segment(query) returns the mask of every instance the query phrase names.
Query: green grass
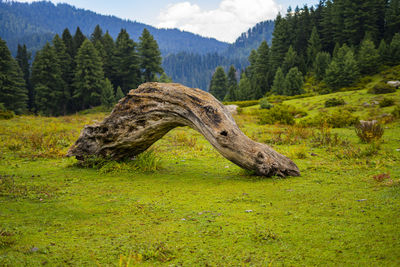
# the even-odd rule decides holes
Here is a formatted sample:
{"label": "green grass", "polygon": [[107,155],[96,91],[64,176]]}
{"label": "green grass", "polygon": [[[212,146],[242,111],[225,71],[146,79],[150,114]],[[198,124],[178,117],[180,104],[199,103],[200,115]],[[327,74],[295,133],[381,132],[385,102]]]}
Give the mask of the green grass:
{"label": "green grass", "polygon": [[[400,122],[396,121],[386,124],[383,139],[377,144],[364,144],[359,141],[353,128],[325,129],[330,137],[337,135],[338,140],[325,145],[318,141],[320,129],[292,126],[258,125],[256,118],[246,112],[256,107],[248,107],[243,114],[235,117],[242,130],[254,140],[270,144],[278,151],[292,158],[300,168],[302,176],[284,179],[253,176],[220,156],[200,134],[186,127],[173,130],[151,147],[154,152],[133,163],[112,163],[105,169],[78,167],[76,160],[63,157],[69,146],[76,140],[83,125],[104,118],[104,113],[78,115],[55,118],[20,116],[0,122],[0,266],[72,265],[77,266],[133,266],[137,264],[147,266],[241,266],[292,266],[339,265],[394,266],[399,264],[400,252],[399,210],[400,206],[400,151]],[[299,107],[314,107],[308,115],[313,115],[330,95],[286,101]],[[360,101],[369,101],[374,97],[362,91],[336,93],[352,106],[358,106]],[[388,172],[390,177],[378,182],[374,176]]]}

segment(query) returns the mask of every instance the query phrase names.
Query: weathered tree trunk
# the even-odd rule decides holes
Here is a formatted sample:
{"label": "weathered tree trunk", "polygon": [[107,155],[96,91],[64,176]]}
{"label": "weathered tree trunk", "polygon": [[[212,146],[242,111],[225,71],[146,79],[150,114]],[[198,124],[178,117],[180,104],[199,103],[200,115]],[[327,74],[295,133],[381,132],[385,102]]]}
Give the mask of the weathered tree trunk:
{"label": "weathered tree trunk", "polygon": [[106,156],[119,159],[135,156],[143,152],[172,129],[179,126],[189,126],[202,134],[224,157],[243,168],[255,171],[258,175],[269,176],[300,176],[299,169],[291,160],[275,151],[267,145],[255,142],[243,134],[226,108],[210,94],[201,90],[189,88],[179,84],[145,83],[128,93],[126,97],[120,100],[113,110],[110,116],[106,117],[103,122],[88,126],[83,129],[79,138],[69,150],[67,156],[76,156],[77,159],[82,160],[89,155]]}

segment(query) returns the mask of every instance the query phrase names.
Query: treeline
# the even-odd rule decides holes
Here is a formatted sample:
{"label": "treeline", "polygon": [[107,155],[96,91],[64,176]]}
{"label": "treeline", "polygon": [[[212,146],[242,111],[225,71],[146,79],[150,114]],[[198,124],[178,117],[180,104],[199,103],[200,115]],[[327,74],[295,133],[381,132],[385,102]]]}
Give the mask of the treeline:
{"label": "treeline", "polygon": [[30,54],[25,46],[18,45],[16,60],[13,59],[4,41],[0,39],[0,99],[0,104],[5,108],[20,114],[28,111],[45,115],[64,115],[99,105],[112,106],[130,90],[144,82],[160,80],[165,81],[171,81],[163,72],[161,65],[162,60],[158,45],[150,33],[145,28],[137,43],[132,40],[126,30],[122,28],[115,42],[108,32],[104,33],[98,24],[89,38],[83,35],[79,27],[73,36],[66,27],[61,37],[56,34],[51,43],[46,43],[44,47],[37,52],[30,68]]}
{"label": "treeline", "polygon": [[217,53],[210,53],[202,55],[197,53],[180,52],[176,54],[170,54],[164,57],[162,65],[165,71],[174,81],[190,87],[199,88],[203,90],[207,90],[212,76],[216,67],[219,66],[223,66],[228,69],[231,64],[240,69],[243,68],[247,65],[247,60],[243,60],[238,58],[232,59]]}
{"label": "treeline", "polygon": [[237,80],[237,71],[231,67],[227,77],[222,68],[216,68],[209,89],[217,98],[229,101],[255,99],[261,98],[266,94],[295,95],[304,93],[303,85],[305,78],[318,82],[317,88],[322,88],[322,93],[331,92],[345,86],[349,86],[356,82],[362,75],[372,74],[378,71],[381,66],[400,64],[400,0],[336,0],[332,1],[322,1],[315,7],[296,8],[294,11],[289,8],[285,18],[278,14],[275,23],[271,48],[265,41],[260,45],[257,50],[253,50],[249,57],[250,66],[241,72],[239,84]]}

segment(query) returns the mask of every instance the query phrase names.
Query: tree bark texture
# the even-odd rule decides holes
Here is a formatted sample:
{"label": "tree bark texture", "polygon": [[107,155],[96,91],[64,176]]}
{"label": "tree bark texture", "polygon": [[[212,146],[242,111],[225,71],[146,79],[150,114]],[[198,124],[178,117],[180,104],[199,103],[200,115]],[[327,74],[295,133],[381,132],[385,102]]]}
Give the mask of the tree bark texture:
{"label": "tree bark texture", "polygon": [[67,156],[75,156],[78,160],[82,160],[91,155],[110,157],[116,159],[131,158],[143,152],[172,129],[181,126],[188,126],[198,131],[226,158],[244,169],[253,170],[256,174],[264,176],[299,176],[300,172],[295,163],[288,158],[278,153],[267,145],[255,142],[248,138],[238,127],[229,111],[215,98],[210,94],[199,89],[190,88],[174,83],[145,83],[130,92],[116,104],[112,112],[103,122],[85,126],[75,144],[70,147]]}

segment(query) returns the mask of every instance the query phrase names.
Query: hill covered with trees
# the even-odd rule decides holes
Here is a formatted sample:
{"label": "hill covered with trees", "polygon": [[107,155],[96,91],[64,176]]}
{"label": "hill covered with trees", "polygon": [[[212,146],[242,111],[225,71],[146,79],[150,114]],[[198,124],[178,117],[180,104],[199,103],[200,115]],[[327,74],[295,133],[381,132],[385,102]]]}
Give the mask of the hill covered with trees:
{"label": "hill covered with trees", "polygon": [[159,29],[139,22],[120,19],[114,16],[107,16],[98,14],[91,11],[76,8],[67,4],[60,4],[54,5],[53,3],[44,1],[28,3],[24,3],[0,0],[0,37],[6,41],[13,55],[16,54],[18,44],[25,44],[30,51],[36,51],[42,48],[47,41],[51,41],[54,34],[61,34],[64,29],[67,28],[72,31],[79,27],[84,35],[88,36],[97,24],[106,31],[115,39],[122,27],[126,30],[134,41],[138,39],[144,28],[147,28],[157,41],[163,54],[174,53],[184,51],[202,54],[220,51],[227,48],[228,44],[212,38],[207,38],[191,33],[174,29]]}
{"label": "hill covered with trees", "polygon": [[[258,99],[267,94],[273,94],[293,96],[307,92],[324,93],[335,91],[343,87],[353,86],[362,76],[376,73],[386,65],[400,65],[400,0],[370,0],[362,1],[338,0],[330,1],[322,1],[315,7],[308,7],[289,9],[285,16],[278,15],[275,21],[275,25],[271,46],[266,42],[261,43],[257,50],[252,50],[249,59],[250,65],[241,73],[240,82],[231,84],[234,88],[229,88],[226,74],[217,69],[210,84],[210,91],[219,93],[214,95],[229,101],[238,100]],[[226,82],[213,82],[222,80]]]}
{"label": "hill covered with trees", "polygon": [[100,105],[111,107],[131,89],[144,82],[157,81],[170,81],[161,67],[162,58],[157,42],[147,29],[144,29],[138,43],[134,42],[125,29],[121,29],[116,39],[112,38],[108,32],[104,33],[98,24],[89,38],[85,37],[78,26],[73,36],[66,27],[60,37],[57,33],[53,38],[51,43],[47,42],[43,48],[35,54],[31,69],[29,65],[31,56],[26,47],[19,45],[16,59],[13,58],[4,41],[0,37],[0,99],[1,109],[10,110],[18,114],[24,113],[28,111],[45,115],[63,115]]}

